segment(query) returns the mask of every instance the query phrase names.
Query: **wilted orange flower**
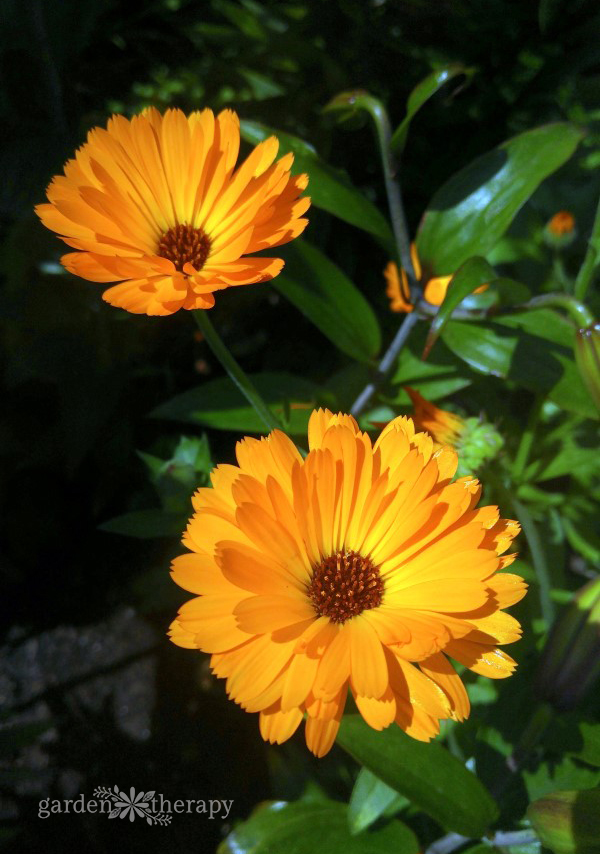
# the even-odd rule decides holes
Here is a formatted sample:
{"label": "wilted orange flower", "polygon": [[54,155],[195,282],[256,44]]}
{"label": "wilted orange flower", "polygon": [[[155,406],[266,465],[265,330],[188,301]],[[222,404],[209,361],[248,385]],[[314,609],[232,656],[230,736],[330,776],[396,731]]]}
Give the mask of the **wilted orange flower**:
{"label": "wilted orange flower", "polygon": [[[413,306],[404,296],[410,297],[410,289],[405,271],[401,269],[399,274],[398,268],[394,261],[390,261],[383,272],[387,283],[386,294],[390,300],[390,309],[395,312],[403,312],[408,313],[413,311]],[[411,243],[411,258],[416,277],[424,286],[423,297],[429,304],[436,306],[440,306],[445,298],[449,283],[452,279],[452,275],[431,278],[422,283],[422,270],[415,243]],[[474,292],[479,293],[487,289],[488,285],[483,285]]]}
{"label": "wilted orange flower", "polygon": [[552,216],[547,225],[549,232],[556,237],[560,237],[573,233],[575,226],[575,218],[569,211],[561,210]]}
{"label": "wilted orange flower", "polygon": [[274,163],[279,146],[275,136],[263,141],[236,170],[240,142],[239,119],[235,113],[225,109],[216,118],[210,109],[186,115],[176,108],[162,115],[152,108],[130,120],[117,114],[110,119],[106,129],[96,128],[89,132],[86,142],[65,166],[64,176],[55,176],[47,191],[49,202],[35,208],[43,223],[77,251],[62,256],[62,264],[74,274],[94,282],[122,282],[103,293],[105,301],[138,314],[169,315],[180,309],[212,308],[215,290],[270,280],[280,272],[284,263],[280,258],[248,257],[252,253],[288,242],[301,233],[308,222],[302,216],[310,205],[308,197],[298,198],[309,182],[306,175],[290,176],[293,155],[289,153]]}
{"label": "wilted orange flower", "polygon": [[526,587],[521,577],[503,572],[515,556],[500,557],[520,530],[517,522],[500,519],[497,507],[475,509],[481,489],[473,477],[452,482],[458,455],[448,446],[434,452],[431,436],[415,432],[412,420],[400,416],[386,426],[374,445],[351,416],[319,410],[312,412],[308,430],[309,453],[304,460],[286,435],[276,430],[261,440],[246,438],[237,445],[237,466],[221,465],[212,472],[212,488],[200,488],[193,499],[195,510],[183,540],[190,552],[173,561],[173,580],[197,596],[183,605],[169,632],[175,644],[212,653],[211,670],[226,681],[227,694],[249,712],[260,712],[260,731],[266,740],[280,744],[294,733],[306,712],[306,742],[317,757],[326,754],[335,739],[349,688],[366,723],[378,730],[395,723],[412,736],[428,742],[438,731],[440,719],[463,720],[469,713],[468,695],[448,656],[481,674],[499,678],[511,675],[516,663],[496,646],[517,640],[521,630],[516,620],[501,610],[522,598]]}
{"label": "wilted orange flower", "polygon": [[461,437],[465,430],[465,422],[459,415],[441,409],[431,402],[422,397],[419,392],[409,387],[404,388],[411,399],[414,409],[412,417],[416,429],[428,432],[432,437],[437,447],[448,444],[455,448],[459,443]]}

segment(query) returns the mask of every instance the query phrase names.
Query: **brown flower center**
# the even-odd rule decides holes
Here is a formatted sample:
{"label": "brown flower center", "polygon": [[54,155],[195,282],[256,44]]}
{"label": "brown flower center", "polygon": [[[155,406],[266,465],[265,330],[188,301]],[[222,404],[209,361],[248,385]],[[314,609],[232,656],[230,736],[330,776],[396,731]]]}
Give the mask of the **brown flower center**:
{"label": "brown flower center", "polygon": [[183,272],[184,265],[189,262],[198,272],[204,265],[211,249],[211,241],[202,229],[197,228],[184,224],[178,224],[170,229],[161,236],[157,253],[161,257],[171,260],[179,272]]}
{"label": "brown flower center", "polygon": [[326,558],[314,569],[308,593],[318,615],[328,617],[333,623],[343,623],[352,617],[360,614],[365,610],[375,608],[381,603],[384,586],[378,569],[370,560],[353,551],[344,551]]}

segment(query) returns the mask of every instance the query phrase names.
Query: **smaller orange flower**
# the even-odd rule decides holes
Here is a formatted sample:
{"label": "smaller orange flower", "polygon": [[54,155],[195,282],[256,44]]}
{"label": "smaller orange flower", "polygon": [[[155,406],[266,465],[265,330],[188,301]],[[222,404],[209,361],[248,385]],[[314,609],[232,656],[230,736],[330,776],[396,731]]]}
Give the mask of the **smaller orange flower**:
{"label": "smaller orange flower", "polygon": [[[413,311],[413,306],[406,298],[410,299],[410,289],[405,271],[402,269],[398,272],[398,266],[391,260],[383,271],[387,282],[386,293],[390,301],[390,309],[395,312],[403,312],[408,313]],[[423,281],[423,273],[414,241],[411,245],[411,258],[416,277],[424,287],[424,298],[430,305],[440,306],[445,298],[449,283],[453,279],[451,275],[436,277]],[[479,293],[487,289],[487,285],[483,285],[474,292]]]}
{"label": "smaller orange flower", "polygon": [[437,448],[446,445],[457,447],[466,428],[466,423],[460,416],[439,408],[431,402],[426,400],[419,392],[409,387],[405,387],[405,390],[410,397],[414,408],[412,418],[417,430],[429,432]]}
{"label": "smaller orange flower", "polygon": [[549,221],[547,225],[548,230],[554,237],[562,237],[566,235],[570,235],[574,230],[575,226],[575,218],[569,211],[561,210],[555,214]]}

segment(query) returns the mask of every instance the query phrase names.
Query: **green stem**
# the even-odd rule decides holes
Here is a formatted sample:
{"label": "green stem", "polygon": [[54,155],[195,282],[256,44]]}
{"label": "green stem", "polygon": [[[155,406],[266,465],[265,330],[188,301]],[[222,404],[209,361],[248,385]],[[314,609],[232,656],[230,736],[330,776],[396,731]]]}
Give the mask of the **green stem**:
{"label": "green stem", "polygon": [[598,259],[598,254],[594,244],[600,240],[600,199],[599,201],[586,254],[582,265],[576,278],[574,290],[575,297],[579,300],[585,299],[589,287],[592,282],[596,268]]}
{"label": "green stem", "polygon": [[577,327],[587,328],[595,323],[594,316],[586,306],[576,298],[567,294],[555,293],[550,293],[534,297],[525,304],[518,306],[518,311],[549,307],[552,308],[562,308],[568,313]]}
{"label": "green stem", "polygon": [[519,481],[522,479],[533,443],[538,420],[540,415],[544,400],[543,395],[538,395],[534,401],[530,411],[527,425],[522,435],[515,459],[512,468],[512,475],[514,480]]}
{"label": "green stem", "polygon": [[552,624],[555,614],[555,607],[551,594],[551,582],[549,569],[540,536],[534,521],[525,505],[520,501],[505,487],[500,478],[496,477],[489,473],[490,479],[502,502],[511,505],[514,511],[516,518],[521,524],[529,548],[536,577],[539,586],[540,604],[542,614],[548,626]]}
{"label": "green stem", "polygon": [[396,178],[398,168],[391,151],[391,127],[386,109],[378,99],[366,97],[365,104],[374,122],[379,146],[388,203],[393,232],[399,261],[407,276],[410,287],[410,301],[415,303],[420,296],[420,290],[411,257],[409,233],[403,206],[400,185]]}
{"label": "green stem", "polygon": [[208,345],[227,372],[231,379],[253,407],[266,426],[268,430],[281,429],[281,425],[276,417],[267,405],[253,384],[234,358],[218,334],[208,316],[208,311],[199,309],[193,311],[196,322]]}
{"label": "green stem", "polygon": [[521,524],[527,541],[540,591],[540,604],[543,618],[548,626],[552,624],[555,614],[555,608],[551,593],[551,582],[549,570],[540,536],[534,521],[526,507],[517,498],[512,497],[511,502],[518,520]]}

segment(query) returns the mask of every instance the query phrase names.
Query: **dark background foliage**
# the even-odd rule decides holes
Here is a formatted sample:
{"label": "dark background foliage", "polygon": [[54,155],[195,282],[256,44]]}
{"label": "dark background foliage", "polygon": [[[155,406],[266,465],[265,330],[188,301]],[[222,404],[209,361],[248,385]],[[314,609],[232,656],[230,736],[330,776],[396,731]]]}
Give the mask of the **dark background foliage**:
{"label": "dark background foliage", "polygon": [[[180,436],[175,426],[147,417],[164,399],[222,374],[184,311],[166,320],[126,315],[102,303],[99,287],[61,274],[57,263],[63,245],[37,222],[31,206],[43,200],[46,183],[94,126],[114,111],[130,114],[145,106],[234,108],[242,116],[307,138],[333,166],[347,170],[355,184],[385,212],[383,184],[369,126],[339,127],[320,110],[339,91],[361,87],[384,100],[397,124],[411,88],[432,69],[453,61],[476,70],[468,84],[447,85],[414,120],[401,181],[413,231],[430,196],[453,172],[513,134],[550,120],[578,120],[600,104],[600,13],[594,1],[519,3],[508,0],[341,0],[317,2],[155,0],[151,2],[4,0],[0,47],[2,145],[0,186],[2,355],[1,474],[3,660],[6,665],[0,696],[7,708],[46,722],[49,734],[40,756],[29,746],[15,776],[0,771],[6,844],[17,850],[98,850],[146,850],[166,844],[183,852],[213,850],[223,831],[219,822],[176,817],[168,831],[77,817],[38,820],[39,797],[63,797],[101,785],[155,789],[176,797],[234,798],[231,820],[245,816],[261,798],[298,796],[310,773],[331,793],[347,792],[351,773],[338,752],[321,764],[308,758],[300,743],[275,751],[262,744],[254,718],[238,709],[210,679],[204,659],[171,646],[163,635],[183,595],[168,579],[168,560],[180,551],[177,538],[131,539],[98,528],[119,514],[157,505],[156,493],[136,449],[169,460]],[[213,319],[247,371],[285,369],[321,382],[346,363],[307,321],[266,286],[219,297]],[[371,244],[365,253],[353,230],[313,209],[309,237],[348,273],[380,312],[385,331],[391,332],[397,319],[387,314],[381,272],[388,258]],[[156,691],[147,695],[147,723],[122,728],[123,711],[109,701],[133,663],[150,663]],[[110,633],[110,621],[126,614],[122,645],[100,655],[92,643],[80,664],[70,664],[56,632],[71,626],[70,642]],[[32,675],[18,653],[26,642],[56,676],[31,688]],[[231,461],[237,432],[214,431],[208,436],[213,460]],[[101,703],[77,692],[98,677],[111,680]],[[590,133],[585,143],[589,167],[597,165],[599,140]],[[596,194],[597,186],[584,171],[576,180]],[[591,217],[582,202],[582,225]]]}

